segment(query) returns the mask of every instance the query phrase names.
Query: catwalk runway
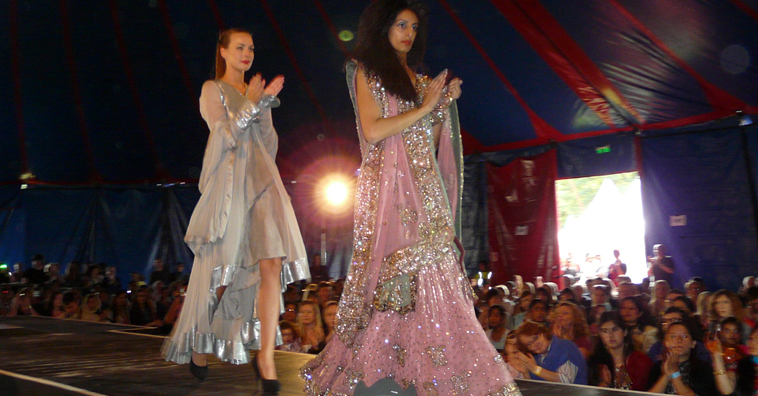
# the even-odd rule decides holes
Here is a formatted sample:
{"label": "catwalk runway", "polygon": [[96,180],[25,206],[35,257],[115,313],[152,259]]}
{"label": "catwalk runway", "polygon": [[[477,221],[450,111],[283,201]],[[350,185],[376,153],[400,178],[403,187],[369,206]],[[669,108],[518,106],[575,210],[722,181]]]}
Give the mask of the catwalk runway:
{"label": "catwalk runway", "polygon": [[[134,396],[202,396],[206,395],[245,396],[261,394],[250,366],[233,366],[210,358],[210,376],[203,382],[196,381],[189,373],[186,365],[181,366],[163,361],[159,356],[163,338],[150,334],[151,330],[147,328],[38,317],[0,318],[0,396],[72,396],[79,395]],[[639,395],[647,393],[612,391],[589,387],[552,384],[520,380],[518,383],[524,395],[598,396]],[[275,358],[283,388],[281,396],[302,395],[303,382],[297,376],[298,369],[314,356],[277,351]]]}

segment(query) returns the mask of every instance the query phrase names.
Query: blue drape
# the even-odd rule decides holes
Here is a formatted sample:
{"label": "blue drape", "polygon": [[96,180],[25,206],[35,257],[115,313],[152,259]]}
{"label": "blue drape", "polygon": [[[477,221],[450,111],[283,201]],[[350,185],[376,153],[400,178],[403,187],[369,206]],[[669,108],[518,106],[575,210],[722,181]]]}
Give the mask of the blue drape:
{"label": "blue drape", "polygon": [[[673,287],[681,287],[691,276],[704,276],[710,290],[725,288],[736,290],[744,276],[753,275],[758,267],[758,247],[753,206],[742,133],[738,127],[730,130],[647,138],[642,141],[643,174],[642,179],[643,207],[646,225],[646,243],[648,254],[652,254],[652,244],[663,243],[676,263]],[[672,226],[673,216],[686,216],[686,224]],[[680,224],[684,222],[684,217],[679,217]]]}

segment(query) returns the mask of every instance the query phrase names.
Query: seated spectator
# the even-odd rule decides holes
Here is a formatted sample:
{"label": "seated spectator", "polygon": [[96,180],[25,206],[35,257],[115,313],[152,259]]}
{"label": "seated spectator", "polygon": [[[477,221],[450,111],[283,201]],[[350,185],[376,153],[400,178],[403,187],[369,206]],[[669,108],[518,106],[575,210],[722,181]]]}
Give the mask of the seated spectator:
{"label": "seated spectator", "polygon": [[552,323],[551,330],[554,336],[574,342],[582,353],[586,360],[592,349],[592,344],[589,337],[589,330],[584,313],[578,306],[570,302],[560,302],[551,314],[549,322]]}
{"label": "seated spectator", "polygon": [[613,309],[610,303],[610,293],[611,289],[607,285],[599,284],[593,286],[592,291],[592,307],[598,306],[602,305],[607,312]]}
{"label": "seated spectator", "polygon": [[659,319],[663,314],[666,309],[665,303],[666,295],[670,289],[668,282],[664,280],[660,280],[655,282],[651,299],[649,306],[651,314],[654,318]]}
{"label": "seated spectator", "polygon": [[718,339],[709,342],[708,346],[712,353],[713,361],[713,374],[716,385],[720,393],[724,395],[734,394],[741,395],[754,395],[758,394],[758,327],[752,329],[748,342],[748,355],[739,361],[735,367],[731,367],[724,362],[722,345]]}
{"label": "seated spectator", "polygon": [[535,299],[531,302],[525,317],[525,320],[535,322],[544,326],[548,326],[547,320],[550,307],[546,301],[539,299]]}
{"label": "seated spectator", "polygon": [[92,288],[98,285],[102,284],[105,277],[102,268],[106,267],[103,262],[102,264],[93,264],[88,267],[86,275],[88,279],[84,287]]}
{"label": "seated spectator", "polygon": [[[742,316],[744,312],[741,301],[736,293],[723,289],[712,295],[711,302],[711,306],[709,312],[709,318],[711,322],[718,323],[729,317],[735,317],[742,322]],[[744,331],[741,338],[742,342],[746,343],[751,329],[745,326]]]}
{"label": "seated spectator", "polygon": [[698,324],[702,323],[702,318],[696,314],[697,308],[695,304],[689,297],[683,296],[678,296],[672,301],[671,306],[678,308],[684,311],[692,320],[693,327],[692,331],[696,333],[692,335],[698,340],[702,340],[704,326],[703,327]]}
{"label": "seated spectator", "polygon": [[535,298],[542,300],[548,303],[548,306],[552,306],[554,303],[554,299],[552,291],[552,288],[547,285],[548,284],[544,284],[536,290]]}
{"label": "seated spectator", "polygon": [[116,266],[108,266],[105,271],[105,275],[102,283],[109,293],[114,293],[122,289],[122,284],[117,275]]}
{"label": "seated spectator", "polygon": [[302,301],[302,297],[298,288],[295,284],[288,284],[283,296],[285,303],[294,302],[298,302]]}
{"label": "seated spectator", "polygon": [[742,319],[745,325],[752,329],[758,326],[758,287],[752,286],[743,293],[745,301],[745,307]]}
{"label": "seated spectator", "polygon": [[682,290],[676,289],[670,289],[666,295],[666,297],[664,301],[664,305],[666,309],[672,306],[672,304],[675,299],[680,296],[686,296],[684,292]]}
{"label": "seated spectator", "polygon": [[9,312],[8,312],[7,316],[40,316],[33,307],[32,304],[33,288],[28,287],[19,291],[13,299],[11,303]]}
{"label": "seated spectator", "polygon": [[335,334],[335,322],[336,314],[338,310],[338,301],[328,301],[325,306],[323,315],[324,329],[326,335],[324,341],[321,342],[318,349],[323,350],[327,343],[331,341],[331,340]]}
{"label": "seated spectator", "polygon": [[606,290],[608,294],[606,301],[610,303],[612,309],[617,309],[617,300],[612,297],[617,295],[617,290],[616,286],[610,279],[606,278],[601,278],[601,284],[606,286]]}
{"label": "seated spectator", "polygon": [[81,307],[81,320],[96,322],[100,322],[100,310],[101,306],[100,299],[98,295],[93,293],[94,294],[88,294],[83,300]]}
{"label": "seated spectator", "polygon": [[69,290],[63,294],[63,311],[58,318],[71,319],[81,319],[80,296],[78,292],[74,290]]}
{"label": "seated spectator", "polygon": [[566,287],[559,293],[558,297],[558,301],[561,302],[566,301],[579,305],[579,302],[576,297],[573,289],[569,287]]}
{"label": "seated spectator", "polygon": [[531,282],[524,282],[524,288],[525,290],[529,290],[532,296],[534,296],[536,293],[536,289],[535,285]]}
{"label": "seated spectator", "polygon": [[572,286],[576,300],[580,303],[578,304],[582,306],[587,310],[591,309],[592,302],[591,297],[586,286],[582,284],[576,284]]}
{"label": "seated spectator", "polygon": [[489,320],[488,322],[489,328],[486,332],[489,339],[497,351],[503,351],[505,347],[505,340],[508,332],[506,326],[506,314],[504,309],[499,305],[492,305],[489,310]]}
{"label": "seated spectator", "polygon": [[734,363],[734,370],[738,361],[749,355],[748,347],[740,341],[743,333],[742,327],[743,323],[733,317],[729,317],[721,322],[720,330],[717,335],[723,350],[724,359],[729,369],[729,364]]}
{"label": "seated spectator", "polygon": [[589,379],[589,384],[604,387],[628,390],[647,391],[648,378],[653,362],[643,353],[633,350],[628,333],[620,317],[617,312],[605,312],[598,321],[599,327],[600,339],[588,361]]}
{"label": "seated spectator", "polygon": [[332,284],[324,281],[319,283],[318,288],[316,294],[318,301],[319,307],[323,310],[325,307],[327,302],[334,300],[334,292]]}
{"label": "seated spectator", "polygon": [[[658,330],[658,341],[650,347],[647,354],[654,363],[660,361],[664,349],[663,338],[669,325],[675,322],[689,322],[693,320],[683,311],[675,307],[670,307],[665,312],[659,323]],[[693,337],[697,343],[695,347],[695,353],[698,358],[699,359],[710,364],[710,354],[702,342],[702,339],[697,337]],[[697,324],[692,324],[691,328],[695,329],[698,328]]]}
{"label": "seated spectator", "polygon": [[522,324],[526,315],[526,313],[534,297],[532,292],[528,290],[524,290],[521,295],[514,309],[514,315],[510,318],[508,327],[511,331],[516,328]]}
{"label": "seated spectator", "polygon": [[62,316],[63,312],[63,292],[59,291],[52,293],[45,303],[45,308],[46,316],[54,317],[58,317]]}
{"label": "seated spectator", "polygon": [[162,321],[158,318],[155,306],[151,304],[149,297],[149,291],[145,288],[137,292],[137,293],[132,304],[130,312],[130,321],[132,325],[145,326],[153,326],[158,327],[162,325]]}
{"label": "seated spectator", "polygon": [[620,301],[627,297],[632,297],[640,295],[639,287],[633,283],[629,282],[621,282],[618,286],[618,301]]}
{"label": "seated spectator", "polygon": [[276,350],[286,351],[300,353],[304,353],[306,352],[301,345],[301,339],[296,325],[289,321],[280,321],[279,325],[282,338],[283,344],[275,347]]}
{"label": "seated spectator", "polygon": [[159,332],[166,335],[170,334],[170,333],[178,319],[185,300],[186,294],[186,286],[184,286],[179,289],[173,292],[174,294],[172,299],[171,304],[163,318],[163,325]]}
{"label": "seated spectator", "polygon": [[694,302],[689,298],[685,296],[678,296],[671,301],[671,306],[676,307],[686,312],[691,317],[697,312],[697,308]]}
{"label": "seated spectator", "polygon": [[60,273],[60,265],[57,263],[49,263],[44,266],[44,271],[47,277],[46,285],[54,281],[60,282],[61,284],[65,282],[65,278]]}
{"label": "seated spectator", "polygon": [[717,395],[718,391],[715,386],[713,371],[711,365],[698,359],[693,352],[696,342],[693,338],[689,326],[683,322],[673,322],[668,327],[664,339],[664,344],[668,350],[662,361],[655,363],[650,373],[648,384],[649,392],[682,395]]}
{"label": "seated spectator", "polygon": [[309,353],[314,353],[318,351],[318,347],[325,337],[322,320],[319,307],[317,303],[310,301],[305,301],[300,304],[297,320],[298,330],[301,337],[303,349]]}
{"label": "seated spectator", "polygon": [[507,368],[512,377],[521,379],[530,378],[529,370],[524,366],[518,358],[519,349],[518,348],[518,343],[515,332],[509,332],[507,336],[506,335],[504,360]]}
{"label": "seated spectator", "polygon": [[122,290],[112,295],[106,315],[107,320],[114,323],[123,324],[131,324],[130,315],[130,304],[127,296],[127,292]]}
{"label": "seated spectator", "polygon": [[657,329],[654,325],[654,321],[639,297],[627,297],[620,302],[619,309],[619,313],[631,338],[634,349],[643,353],[647,353],[651,346],[657,342]]}
{"label": "seated spectator", "polygon": [[487,331],[489,328],[489,313],[490,307],[485,305],[486,306],[475,306],[475,311],[478,320],[484,331]]}
{"label": "seated spectator", "polygon": [[705,280],[701,277],[692,277],[685,283],[685,287],[686,295],[693,303],[695,303],[699,294],[707,290]]}
{"label": "seated spectator", "polygon": [[532,322],[524,322],[516,331],[519,349],[518,359],[529,371],[531,379],[564,383],[587,384],[587,369],[586,362],[578,348],[573,342],[553,336],[549,329],[539,324]]}
{"label": "seated spectator", "polygon": [[294,323],[297,319],[297,313],[298,303],[290,301],[285,303],[285,312],[281,316],[281,320],[292,322]]}
{"label": "seated spectator", "polygon": [[699,318],[699,326],[704,329],[708,327],[709,320],[708,318],[708,314],[710,303],[711,293],[708,291],[704,291],[698,295],[698,299],[696,303],[697,308],[695,316]]}
{"label": "seated spectator", "polygon": [[[510,291],[508,287],[504,285],[498,285],[493,289],[499,292],[500,298],[498,305],[502,306],[506,313],[506,315],[509,319],[513,314],[515,304],[510,298]],[[493,299],[488,300],[488,305],[492,305],[496,301]]]}

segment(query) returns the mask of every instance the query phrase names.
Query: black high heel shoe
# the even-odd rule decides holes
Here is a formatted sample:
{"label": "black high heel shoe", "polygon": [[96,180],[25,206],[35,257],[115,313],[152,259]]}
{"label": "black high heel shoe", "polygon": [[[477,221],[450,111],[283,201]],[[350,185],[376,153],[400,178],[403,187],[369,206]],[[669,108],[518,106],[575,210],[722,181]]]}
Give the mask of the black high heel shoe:
{"label": "black high heel shoe", "polygon": [[190,373],[197,379],[201,381],[205,380],[208,375],[208,365],[200,366],[196,365],[192,359],[190,359],[189,368]]}
{"label": "black high heel shoe", "polygon": [[281,383],[277,380],[268,380],[264,378],[261,374],[257,361],[257,355],[253,358],[252,363],[253,367],[256,374],[262,381],[263,395],[268,396],[278,395],[281,388]]}

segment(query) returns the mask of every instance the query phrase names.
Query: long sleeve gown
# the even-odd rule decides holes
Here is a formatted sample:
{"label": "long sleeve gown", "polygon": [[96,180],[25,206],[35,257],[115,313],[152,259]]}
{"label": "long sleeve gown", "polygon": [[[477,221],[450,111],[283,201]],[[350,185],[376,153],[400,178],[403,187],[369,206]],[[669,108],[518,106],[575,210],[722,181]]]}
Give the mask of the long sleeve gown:
{"label": "long sleeve gown", "polygon": [[[210,130],[199,181],[201,195],[190,220],[185,239],[195,256],[184,304],[177,323],[162,349],[163,358],[182,364],[189,362],[193,351],[204,354],[212,353],[222,360],[237,364],[248,363],[249,349],[260,349],[260,323],[257,312],[258,296],[261,280],[258,262],[262,259],[282,258],[281,284],[283,289],[290,283],[310,277],[303,242],[294,212],[274,161],[278,146],[278,138],[272,122],[271,107],[278,106],[278,99],[266,94],[256,106],[231,85],[219,80],[204,83],[200,100],[200,111]],[[216,289],[221,286],[227,287],[219,302],[216,297]],[[277,330],[277,343],[281,345],[281,337]],[[280,298],[282,313],[284,305]]]}

